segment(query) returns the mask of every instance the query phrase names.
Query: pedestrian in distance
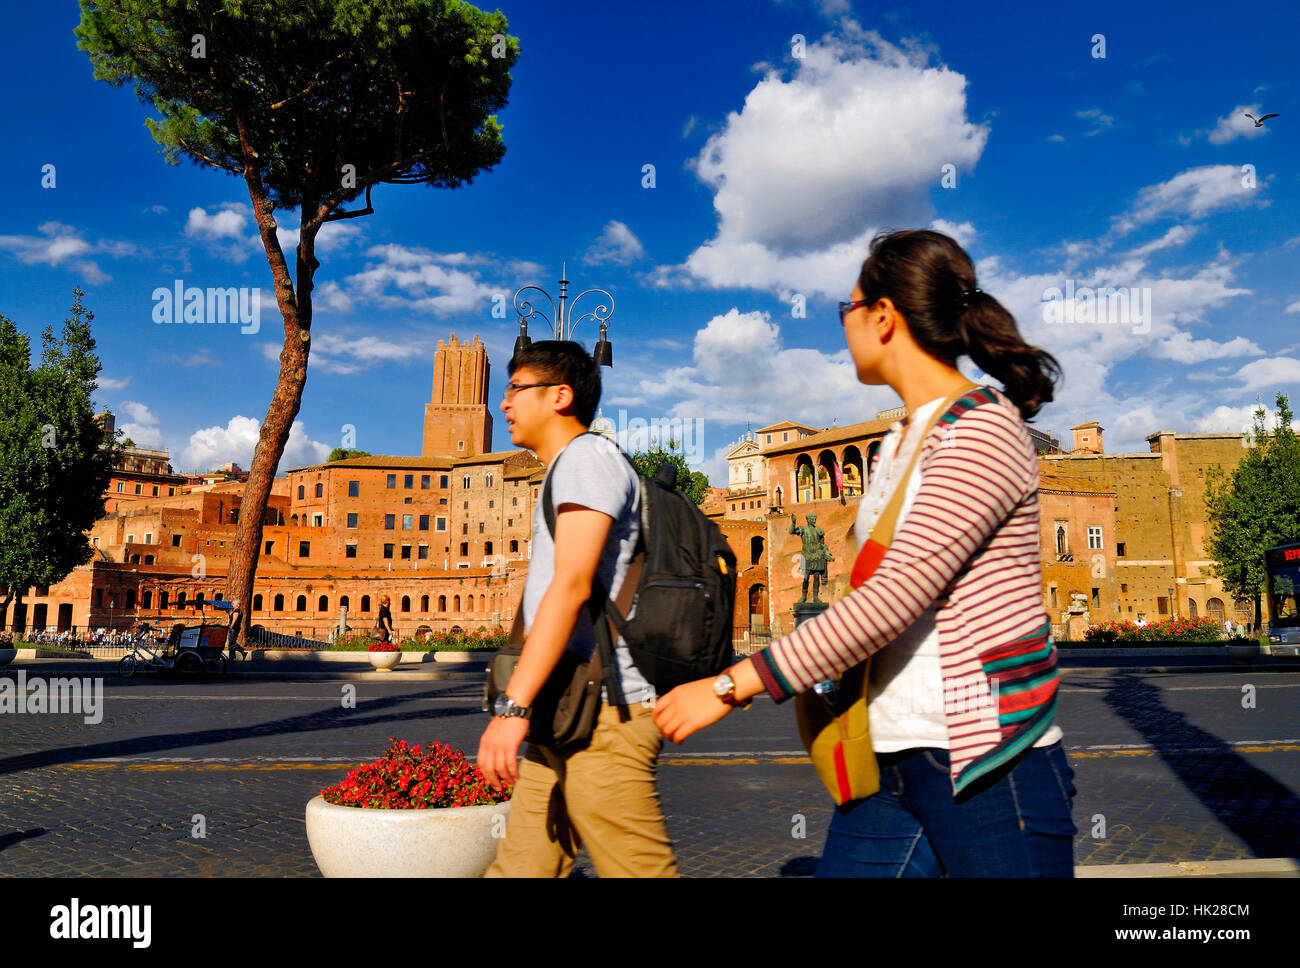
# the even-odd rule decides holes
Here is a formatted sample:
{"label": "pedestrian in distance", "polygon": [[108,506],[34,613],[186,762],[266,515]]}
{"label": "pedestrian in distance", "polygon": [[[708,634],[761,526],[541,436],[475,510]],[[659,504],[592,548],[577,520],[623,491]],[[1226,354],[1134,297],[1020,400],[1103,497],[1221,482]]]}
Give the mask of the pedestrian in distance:
{"label": "pedestrian in distance", "polygon": [[[738,704],[764,691],[779,703],[809,691],[872,658],[864,687],[880,789],[834,808],[818,875],[910,877],[939,876],[1073,876],[1072,774],[1054,720],[1059,676],[1041,596],[1038,465],[1025,422],[1051,400],[1060,365],[1048,353],[1024,342],[1011,315],[993,296],[979,290],[972,261],[955,240],[934,231],[904,231],[875,237],[849,303],[840,303],[840,318],[860,383],[890,386],[901,397],[908,415],[882,443],[878,465],[859,507],[855,533],[875,557],[858,556],[852,591],[787,636],[731,668],[729,681],[698,679],[660,697],[654,717],[667,738],[678,742],[725,717]],[[886,506],[899,510],[886,548],[865,541]],[[1004,387],[975,387],[956,367],[963,355]],[[900,505],[890,499],[904,487]]]}
{"label": "pedestrian in distance", "polygon": [[599,366],[581,345],[567,341],[538,341],[513,356],[502,408],[514,445],[532,450],[548,469],[541,493],[549,491],[555,515],[552,533],[541,498],[534,513],[531,558],[521,605],[522,650],[479,743],[477,765],[491,786],[513,785],[512,803],[503,839],[487,876],[567,877],[579,847],[585,845],[599,876],[676,876],[677,870],[654,778],[663,738],[653,721],[653,688],[635,666],[621,636],[612,640],[613,674],[623,702],[615,705],[605,693],[587,743],[560,746],[530,741],[520,762],[517,754],[529,732],[535,703],[549,678],[571,662],[569,652],[588,660],[597,646],[596,631],[587,607],[596,581],[617,600],[637,547],[641,497],[637,473],[614,443],[588,431],[600,399]]}
{"label": "pedestrian in distance", "polygon": [[389,594],[382,594],[379,599],[380,607],[378,613],[378,642],[390,642],[393,637],[393,626],[390,606],[391,600]]}

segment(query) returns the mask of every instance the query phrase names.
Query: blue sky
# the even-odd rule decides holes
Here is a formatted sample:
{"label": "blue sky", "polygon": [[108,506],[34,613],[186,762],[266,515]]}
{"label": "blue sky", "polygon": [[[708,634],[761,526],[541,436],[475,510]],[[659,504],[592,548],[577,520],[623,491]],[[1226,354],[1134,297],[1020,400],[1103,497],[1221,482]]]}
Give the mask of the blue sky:
{"label": "blue sky", "polygon": [[[1013,311],[1026,338],[1060,358],[1067,379],[1035,424],[1065,437],[1073,424],[1101,420],[1109,451],[1144,450],[1147,433],[1242,431],[1258,397],[1300,396],[1300,139],[1293,43],[1300,26],[1294,4],[1252,4],[1249,20],[1225,20],[1222,6],[1101,4],[1073,10],[1024,5],[878,5],[844,0],[629,4],[519,0],[502,7],[521,46],[509,105],[501,114],[507,151],[501,164],[458,191],[387,185],[374,191],[376,215],[332,224],[320,236],[312,358],[301,413],[280,470],[320,460],[354,426],[357,446],[374,453],[417,454],[438,339],[482,337],[492,360],[491,402],[498,404],[518,323],[492,316],[493,297],[533,283],[552,290],[566,261],[571,294],[597,285],[614,293],[614,369],[604,369],[606,417],[690,421],[692,461],[725,484],[724,452],[744,430],[789,418],[817,426],[866,420],[897,402],[891,390],[857,385],[834,307],[851,290],[869,239],[879,228],[935,227],[954,235],[975,258],[980,284]],[[0,174],[11,190],[0,225],[0,310],[30,334],[65,317],[75,285],[85,289],[104,366],[98,397],[140,445],[170,448],[175,467],[201,470],[230,459],[248,465],[274,383],[282,330],[242,181],[195,165],[166,166],[142,122],[149,111],[130,90],[99,83],[75,43],[76,3],[11,8],[0,57],[6,132]],[[261,288],[260,327],[156,325],[152,292],[179,279],[187,286]],[[1045,298],[1104,286],[1129,294],[1149,317],[1085,321],[1055,322]],[[1281,114],[1256,129],[1242,114]],[[499,418],[493,448],[512,447]],[[55,165],[55,188],[41,187],[45,164]],[[597,334],[588,321],[576,333],[590,347]],[[643,165],[654,165],[654,188],[644,187]],[[279,212],[281,226],[293,230],[297,213]]]}

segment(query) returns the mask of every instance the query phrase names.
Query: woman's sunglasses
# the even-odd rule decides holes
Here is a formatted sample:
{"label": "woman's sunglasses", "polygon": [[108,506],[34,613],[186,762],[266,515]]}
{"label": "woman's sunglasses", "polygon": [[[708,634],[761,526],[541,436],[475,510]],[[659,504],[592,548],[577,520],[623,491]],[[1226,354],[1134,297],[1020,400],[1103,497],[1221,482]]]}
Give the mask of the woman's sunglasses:
{"label": "woman's sunglasses", "polygon": [[847,314],[858,308],[865,306],[870,305],[871,301],[867,299],[850,302],[838,302],[840,321],[843,327]]}

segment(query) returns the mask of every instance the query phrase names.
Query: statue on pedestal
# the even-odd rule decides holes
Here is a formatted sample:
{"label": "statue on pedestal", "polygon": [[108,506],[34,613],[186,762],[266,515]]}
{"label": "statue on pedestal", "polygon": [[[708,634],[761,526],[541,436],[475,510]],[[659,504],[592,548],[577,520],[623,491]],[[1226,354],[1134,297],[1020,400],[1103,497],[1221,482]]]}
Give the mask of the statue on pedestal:
{"label": "statue on pedestal", "polygon": [[807,526],[798,527],[796,515],[792,514],[789,533],[799,535],[802,542],[803,579],[801,597],[797,604],[803,604],[807,601],[809,578],[813,578],[813,604],[823,604],[819,597],[820,584],[827,582],[828,562],[834,560],[824,540],[825,531],[816,526],[816,514],[811,513],[806,516]]}

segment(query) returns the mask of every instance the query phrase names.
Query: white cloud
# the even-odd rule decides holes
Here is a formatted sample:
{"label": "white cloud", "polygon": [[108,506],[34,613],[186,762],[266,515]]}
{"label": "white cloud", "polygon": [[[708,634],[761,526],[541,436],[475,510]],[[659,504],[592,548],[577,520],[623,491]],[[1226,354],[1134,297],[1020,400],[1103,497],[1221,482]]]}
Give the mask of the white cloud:
{"label": "white cloud", "polygon": [[681,137],[684,139],[688,137],[697,125],[698,121],[696,115],[692,114],[685,123],[682,130]]}
{"label": "white cloud", "polygon": [[127,417],[127,421],[119,424],[119,429],[138,446],[149,449],[161,449],[163,445],[163,437],[157,416],[145,405],[135,401],[123,401],[119,406],[120,411]]}
{"label": "white cloud", "polygon": [[243,263],[255,249],[260,249],[261,245],[255,226],[251,207],[243,203],[228,202],[218,206],[211,214],[204,207],[193,207],[188,213],[183,233],[187,237],[203,243],[212,255],[236,263]]}
{"label": "white cloud", "polygon": [[406,364],[416,360],[425,360],[429,354],[419,352],[418,347],[409,341],[398,343],[384,340],[374,336],[348,337],[340,334],[324,333],[313,338],[309,365],[323,372],[343,375],[360,371],[380,362],[399,362]]}
{"label": "white cloud", "polygon": [[1253,341],[1240,336],[1226,342],[1217,342],[1212,339],[1195,339],[1185,332],[1175,332],[1170,336],[1159,341],[1156,345],[1154,355],[1187,364],[1193,364],[1206,360],[1255,355],[1263,355],[1264,351]]}
{"label": "white cloud", "polygon": [[[983,150],[990,129],[966,121],[965,76],[944,66],[927,67],[927,55],[914,44],[904,50],[847,20],[843,37],[829,35],[809,45],[788,79],[772,67],[691,163],[700,179],[712,190],[719,221],[716,237],[689,256],[683,269],[711,286],[840,293],[866,254],[867,226],[925,224],[933,214],[929,196],[949,163],[957,172],[972,169]],[[662,285],[673,282],[672,269],[656,273]]]}
{"label": "white cloud", "polygon": [[1129,252],[1130,256],[1142,257],[1163,249],[1183,245],[1195,235],[1198,230],[1197,226],[1177,225],[1167,230],[1162,237],[1138,247]]}
{"label": "white cloud", "polygon": [[1060,143],[1066,141],[1065,137],[1057,133],[1053,133],[1055,134],[1050,135],[1047,140]]}
{"label": "white cloud", "polygon": [[128,376],[124,378],[117,379],[100,376],[97,380],[98,389],[102,390],[113,391],[123,389],[130,384],[132,377]]}
{"label": "white cloud", "polygon": [[1112,116],[1104,114],[1099,108],[1076,111],[1076,117],[1083,119],[1090,120],[1094,126],[1091,130],[1085,132],[1086,137],[1094,136],[1113,126],[1114,120]]}
{"label": "white cloud", "polygon": [[451,266],[445,256],[427,250],[392,244],[371,246],[366,255],[379,260],[346,280],[361,295],[381,306],[431,312],[437,315],[483,311],[485,318],[493,296],[499,294],[508,295],[503,287],[485,284],[477,275]]}
{"label": "white cloud", "polygon": [[324,283],[317,288],[313,294],[313,305],[315,309],[323,308],[344,313],[351,312],[353,307],[353,300],[342,288],[338,282],[332,280]]}
{"label": "white cloud", "polygon": [[1238,105],[1224,117],[1219,118],[1216,125],[1209,135],[1209,141],[1216,145],[1227,143],[1238,138],[1254,138],[1267,133],[1267,124],[1257,128],[1252,120],[1244,116],[1248,113],[1257,118],[1268,112],[1263,111],[1259,103]]}
{"label": "white cloud", "polygon": [[1272,357],[1251,362],[1242,367],[1233,376],[1242,381],[1241,391],[1264,390],[1273,391],[1287,385],[1300,384],[1300,359],[1288,357]]}
{"label": "white cloud", "polygon": [[625,223],[616,220],[612,220],[606,224],[602,233],[588,249],[583,257],[590,264],[614,263],[625,265],[645,257],[644,248],[641,242]]}
{"label": "white cloud", "polygon": [[131,254],[136,248],[130,244],[105,240],[95,244],[86,241],[76,228],[54,221],[48,221],[38,226],[39,235],[0,235],[0,251],[9,251],[19,261],[26,265],[66,266],[81,273],[89,283],[100,284],[108,281],[112,278],[100,269],[95,261],[84,257],[99,251],[114,257]]}
{"label": "white cloud", "polygon": [[977,232],[973,224],[968,221],[960,223],[956,223],[940,218],[931,222],[928,227],[932,230],[948,235],[965,248],[969,247],[976,237]]}
{"label": "white cloud", "polygon": [[1285,312],[1289,314],[1292,313],[1300,313],[1300,300],[1297,300],[1286,307]]}
{"label": "white cloud", "polygon": [[[180,455],[180,465],[200,473],[232,461],[246,468],[251,466],[253,454],[258,441],[260,422],[255,419],[238,415],[231,418],[224,427],[218,425],[194,431]],[[322,462],[331,450],[328,445],[309,439],[303,424],[299,419],[292,424],[289,439],[279,464],[280,470]]]}
{"label": "white cloud", "polygon": [[1123,234],[1142,224],[1167,216],[1203,217],[1216,209],[1266,203],[1257,198],[1266,181],[1264,177],[1258,179],[1259,188],[1246,188],[1243,184],[1243,174],[1238,166],[1224,164],[1191,168],[1164,182],[1141,189],[1133,209],[1116,220],[1115,230]]}
{"label": "white cloud", "polygon": [[[1256,403],[1236,407],[1218,406],[1211,412],[1193,423],[1194,433],[1235,433],[1252,432],[1254,427],[1254,415],[1260,404]],[[1265,407],[1266,412],[1265,425],[1271,429],[1277,427],[1277,414],[1271,408]],[[1300,424],[1293,418],[1292,425],[1293,429],[1300,429]]]}

